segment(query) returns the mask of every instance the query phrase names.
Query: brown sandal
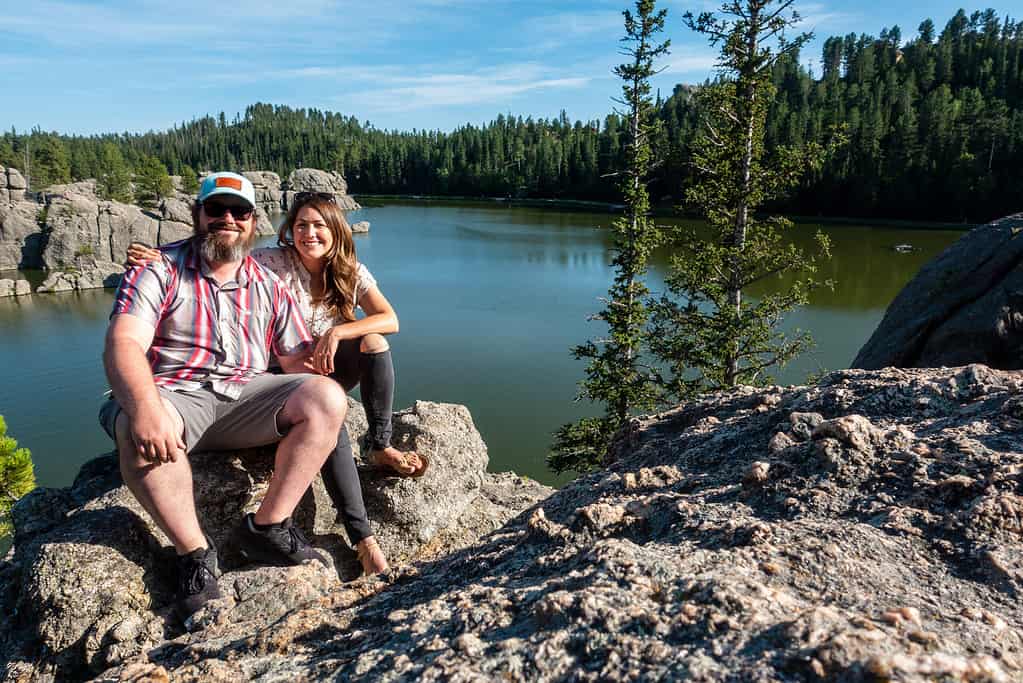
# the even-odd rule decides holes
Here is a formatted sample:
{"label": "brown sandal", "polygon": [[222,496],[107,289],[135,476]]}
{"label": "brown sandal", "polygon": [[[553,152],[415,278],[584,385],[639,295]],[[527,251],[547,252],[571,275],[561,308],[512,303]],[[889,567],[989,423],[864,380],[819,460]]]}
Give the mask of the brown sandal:
{"label": "brown sandal", "polygon": [[406,478],[419,478],[424,475],[429,466],[430,462],[427,456],[413,452],[401,452],[402,458],[401,467],[405,468],[414,467],[409,460],[409,455],[413,454],[417,456],[420,462],[420,466],[410,471],[399,469],[390,464],[380,462],[373,458],[370,462],[376,468],[384,471],[390,476]]}

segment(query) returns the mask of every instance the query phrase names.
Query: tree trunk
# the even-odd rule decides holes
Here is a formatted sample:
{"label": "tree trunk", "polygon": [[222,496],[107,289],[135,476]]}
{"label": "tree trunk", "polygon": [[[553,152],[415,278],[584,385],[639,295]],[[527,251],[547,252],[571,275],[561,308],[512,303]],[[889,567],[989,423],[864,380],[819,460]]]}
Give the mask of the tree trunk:
{"label": "tree trunk", "polygon": [[[755,74],[751,72],[750,63],[757,50],[760,29],[759,20],[760,8],[754,4],[751,8],[749,20],[750,27],[747,36],[747,56],[751,59],[747,64],[747,72],[740,77],[741,90],[737,92],[737,111],[743,124],[743,150],[740,168],[739,191],[732,239],[733,247],[737,250],[743,250],[747,235],[749,216],[749,199],[752,171],[754,146],[756,91]],[[741,258],[736,254],[733,258],[729,294],[729,303],[734,309],[737,317],[742,313],[741,266]],[[728,387],[736,384],[739,368],[738,350],[729,353],[726,362],[725,382]]]}

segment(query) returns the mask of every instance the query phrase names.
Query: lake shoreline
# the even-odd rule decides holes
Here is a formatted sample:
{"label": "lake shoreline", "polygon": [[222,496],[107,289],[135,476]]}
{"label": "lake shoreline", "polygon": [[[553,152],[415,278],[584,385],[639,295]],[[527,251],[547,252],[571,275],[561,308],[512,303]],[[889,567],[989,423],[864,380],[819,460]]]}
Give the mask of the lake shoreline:
{"label": "lake shoreline", "polygon": [[[603,212],[612,214],[624,209],[624,204],[587,200],[453,196],[385,194],[357,194],[350,195],[365,205],[364,200],[372,202],[403,201],[450,203],[473,203],[490,206],[497,205],[540,208],[549,208],[557,210]],[[975,223],[962,223],[935,221],[915,221],[899,219],[876,219],[837,216],[833,217],[792,215],[786,217],[798,224],[854,225],[884,228],[967,231],[981,224]],[[655,206],[652,212],[652,216],[699,219],[699,216],[689,216],[675,212],[670,206]]]}

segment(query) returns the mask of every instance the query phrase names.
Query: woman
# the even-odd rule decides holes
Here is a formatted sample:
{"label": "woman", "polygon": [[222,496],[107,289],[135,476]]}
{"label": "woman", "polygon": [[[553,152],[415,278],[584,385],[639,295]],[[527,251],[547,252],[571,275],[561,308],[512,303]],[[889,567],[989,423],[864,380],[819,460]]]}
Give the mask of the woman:
{"label": "woman", "polygon": [[[298,193],[286,218],[278,231],[278,247],[255,249],[251,256],[282,278],[292,292],[316,343],[307,365],[311,371],[334,377],[347,392],[359,383],[369,425],[370,451],[367,460],[397,476],[421,477],[429,463],[425,456],[398,450],[390,445],[394,376],[389,347],[384,335],[398,332],[398,318],[367,268],[357,261],[351,230],[332,193]],[[347,428],[342,428],[336,449],[322,468],[325,484],[366,574],[387,570],[387,561],[370,530]],[[159,251],[135,243],[128,248],[128,261],[131,266],[160,257]],[[356,306],[366,314],[359,320],[355,315]]]}

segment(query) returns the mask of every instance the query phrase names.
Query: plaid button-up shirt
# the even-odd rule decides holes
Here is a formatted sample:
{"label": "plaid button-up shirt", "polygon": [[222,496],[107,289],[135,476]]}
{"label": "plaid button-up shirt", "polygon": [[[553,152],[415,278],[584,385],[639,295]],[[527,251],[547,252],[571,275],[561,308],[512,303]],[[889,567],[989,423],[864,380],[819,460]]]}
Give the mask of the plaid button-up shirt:
{"label": "plaid button-up shirt", "polygon": [[155,332],[148,356],[156,384],[177,391],[193,391],[207,384],[216,393],[227,398],[238,398],[244,384],[256,375],[267,371],[271,352],[277,356],[293,354],[312,339],[293,299],[280,278],[247,256],[234,280],[219,285],[209,274],[209,269],[196,250],[192,239],[161,247],[163,259],[132,268],[125,273],[116,296],[112,315],[131,314],[153,325]]}

